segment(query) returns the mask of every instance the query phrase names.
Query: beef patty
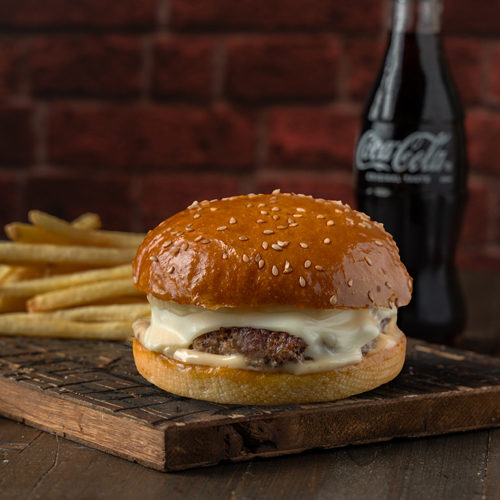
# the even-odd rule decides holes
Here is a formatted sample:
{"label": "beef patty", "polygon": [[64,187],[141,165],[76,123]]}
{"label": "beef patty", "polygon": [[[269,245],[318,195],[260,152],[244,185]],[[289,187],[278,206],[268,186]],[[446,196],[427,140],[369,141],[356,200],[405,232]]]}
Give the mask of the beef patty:
{"label": "beef patty", "polygon": [[[220,355],[232,355],[236,354],[243,355],[248,366],[261,367],[267,364],[276,367],[291,362],[296,363],[312,359],[303,355],[308,345],[302,339],[284,332],[274,332],[262,329],[255,329],[248,327],[234,328],[224,328],[202,335],[194,340],[192,348],[197,351]],[[374,347],[379,338],[378,337],[362,347],[361,351],[364,356]]]}

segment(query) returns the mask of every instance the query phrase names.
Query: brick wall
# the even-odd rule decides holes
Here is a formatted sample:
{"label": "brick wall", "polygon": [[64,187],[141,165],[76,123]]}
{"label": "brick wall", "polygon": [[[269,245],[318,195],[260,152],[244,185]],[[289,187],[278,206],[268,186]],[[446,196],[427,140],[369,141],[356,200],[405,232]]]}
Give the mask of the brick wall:
{"label": "brick wall", "polygon": [[[353,202],[351,170],[352,154],[362,104],[381,60],[385,42],[386,0],[357,0],[350,2],[319,0],[0,0],[0,223],[25,218],[26,211],[35,207],[70,219],[89,209],[101,213],[107,228],[144,231],[194,200],[255,191],[288,190]],[[500,1],[445,0],[444,28],[446,52],[466,108],[471,171],[469,204],[459,252],[459,263],[464,268],[500,269],[500,154],[496,151],[500,140]]]}

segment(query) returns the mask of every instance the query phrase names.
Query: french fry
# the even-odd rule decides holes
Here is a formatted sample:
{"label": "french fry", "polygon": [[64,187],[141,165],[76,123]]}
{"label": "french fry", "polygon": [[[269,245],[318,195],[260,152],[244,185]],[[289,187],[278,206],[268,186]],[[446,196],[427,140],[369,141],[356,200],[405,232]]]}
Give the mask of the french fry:
{"label": "french fry", "polygon": [[75,338],[84,339],[115,340],[125,340],[131,337],[133,333],[130,322],[123,321],[95,323],[84,323],[50,318],[46,318],[42,321],[35,315],[26,314],[24,315],[6,315],[0,315],[0,334],[5,335],[21,335],[37,337]]}
{"label": "french fry", "polygon": [[67,309],[56,310],[51,312],[16,313],[8,314],[9,317],[22,319],[27,316],[37,318],[43,321],[50,318],[68,321],[87,322],[104,322],[125,321],[131,323],[137,319],[143,317],[148,317],[152,314],[148,303],[141,304],[136,304],[84,306]]}
{"label": "french fry", "polygon": [[86,230],[97,229],[101,229],[101,220],[99,214],[89,213],[85,213],[80,216],[71,222],[71,225],[79,229]]}
{"label": "french fry", "polygon": [[89,231],[80,229],[65,221],[40,211],[33,210],[28,213],[29,220],[37,227],[56,234],[69,238],[76,244],[92,246],[117,247],[133,247],[137,249],[146,235],[105,231]]}
{"label": "french fry", "polygon": [[90,265],[98,267],[110,266],[131,263],[135,256],[136,252],[136,248],[94,248],[75,246],[66,246],[47,244],[34,244],[11,242],[0,243],[0,261],[4,263],[17,264],[44,264],[48,263],[67,264]]}
{"label": "french fry", "polygon": [[31,312],[50,311],[90,303],[94,301],[114,297],[129,296],[134,295],[145,296],[144,292],[138,290],[133,286],[132,279],[126,278],[124,279],[110,280],[67,288],[60,290],[37,295],[27,301],[27,309]]}
{"label": "french fry", "polygon": [[13,241],[25,243],[40,243],[62,245],[66,245],[75,244],[75,240],[66,236],[24,223],[15,222],[5,225],[5,232],[9,239]]}
{"label": "french fry", "polygon": [[15,282],[0,283],[0,295],[7,297],[29,297],[48,292],[100,281],[119,279],[132,276],[132,269],[130,263],[122,266],[73,273]]}

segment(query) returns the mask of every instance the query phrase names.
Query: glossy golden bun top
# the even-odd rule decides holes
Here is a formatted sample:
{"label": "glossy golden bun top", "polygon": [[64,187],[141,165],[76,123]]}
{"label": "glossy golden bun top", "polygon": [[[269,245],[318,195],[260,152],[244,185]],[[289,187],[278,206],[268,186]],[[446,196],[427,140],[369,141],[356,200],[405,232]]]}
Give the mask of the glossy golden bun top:
{"label": "glossy golden bun top", "polygon": [[246,195],[211,201],[195,202],[185,210],[166,220],[148,234],[138,251],[134,264],[134,283],[137,288],[162,300],[208,308],[275,305],[317,309],[387,307],[407,305],[411,297],[412,281],[400,259],[396,244],[381,224],[337,201],[328,201],[300,195],[281,194],[276,191],[269,195]]}

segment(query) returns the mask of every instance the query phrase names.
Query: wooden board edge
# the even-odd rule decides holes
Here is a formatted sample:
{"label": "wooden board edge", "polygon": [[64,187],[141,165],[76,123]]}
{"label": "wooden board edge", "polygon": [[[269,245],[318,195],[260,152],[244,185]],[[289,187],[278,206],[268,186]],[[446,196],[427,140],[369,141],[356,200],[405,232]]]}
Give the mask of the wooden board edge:
{"label": "wooden board edge", "polygon": [[313,449],[329,449],[355,444],[388,441],[395,438],[412,438],[475,430],[500,426],[500,387],[473,389],[466,392],[458,391],[429,395],[422,399],[406,398],[373,405],[363,409],[357,405],[332,408],[324,412],[317,411],[295,415],[284,415],[227,423],[217,426],[167,427],[165,471],[174,471],[217,464],[222,461],[243,461],[258,457],[268,457],[293,454]]}
{"label": "wooden board edge", "polygon": [[0,415],[26,424],[36,428],[126,459],[159,470],[165,470],[165,431],[113,413],[111,410],[93,408],[86,404],[76,404],[59,395],[2,378],[0,378]]}

